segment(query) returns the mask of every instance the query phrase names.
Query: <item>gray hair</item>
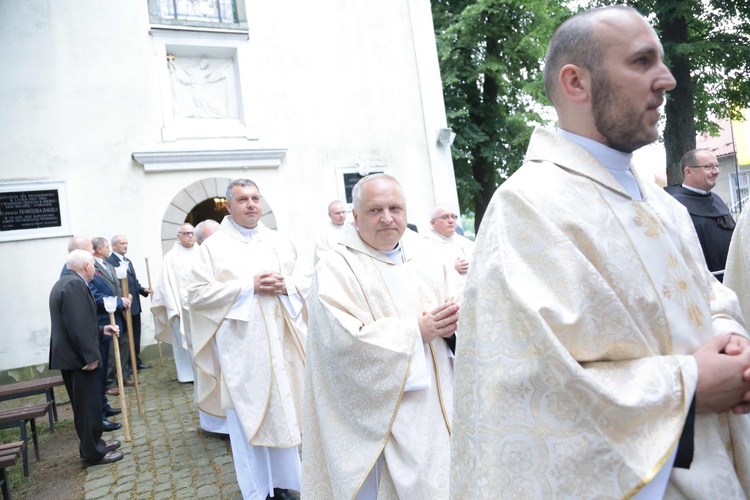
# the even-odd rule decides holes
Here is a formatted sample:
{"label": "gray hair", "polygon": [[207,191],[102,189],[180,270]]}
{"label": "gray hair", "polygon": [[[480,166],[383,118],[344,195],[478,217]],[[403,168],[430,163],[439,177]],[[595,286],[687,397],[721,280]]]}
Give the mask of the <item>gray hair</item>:
{"label": "gray hair", "polygon": [[110,241],[111,245],[116,245],[119,238],[124,238],[124,235],[120,234],[117,234],[113,236]]}
{"label": "gray hair", "polygon": [[569,63],[587,69],[593,76],[601,70],[604,58],[604,48],[595,35],[595,30],[598,18],[613,11],[630,12],[640,15],[636,10],[630,7],[619,5],[613,5],[589,10],[579,13],[562,23],[555,32],[550,42],[546,53],[544,69],[544,84],[546,95],[554,105],[557,99],[558,79],[561,68]]}
{"label": "gray hair", "polygon": [[95,237],[91,239],[91,243],[94,250],[95,251],[100,248],[107,246],[108,243],[106,239],[102,237]]}
{"label": "gray hair", "polygon": [[374,174],[371,174],[359,180],[355,185],[352,191],[352,209],[358,212],[360,207],[362,186],[365,184],[375,180],[389,180],[394,182],[397,186],[401,187],[397,180],[393,176],[382,173],[378,173]]}
{"label": "gray hair", "polygon": [[194,234],[196,238],[196,241],[199,245],[202,244],[205,239],[219,229],[220,225],[218,222],[212,219],[207,219],[197,224],[194,229]]}
{"label": "gray hair", "polygon": [[249,187],[247,186],[255,187],[260,194],[259,186],[251,180],[243,178],[239,178],[241,179],[236,179],[231,182],[228,186],[226,192],[226,199],[228,203],[232,201],[234,195],[233,191],[233,187],[237,186],[244,187]]}
{"label": "gray hair", "polygon": [[87,262],[93,266],[94,261],[94,257],[87,251],[79,249],[73,249],[68,255],[66,262],[66,268],[72,270],[79,272],[83,270],[83,265]]}

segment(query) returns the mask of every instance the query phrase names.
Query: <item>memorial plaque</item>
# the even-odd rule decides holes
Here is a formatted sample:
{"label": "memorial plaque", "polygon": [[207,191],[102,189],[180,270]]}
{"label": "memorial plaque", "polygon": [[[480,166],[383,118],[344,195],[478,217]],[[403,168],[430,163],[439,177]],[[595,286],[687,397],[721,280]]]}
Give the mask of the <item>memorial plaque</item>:
{"label": "memorial plaque", "polygon": [[65,181],[47,180],[33,180],[16,182],[0,182],[0,242],[19,241],[23,240],[71,236],[67,193]]}
{"label": "memorial plaque", "polygon": [[56,189],[46,190],[0,192],[0,231],[9,231],[61,227],[62,223],[59,193]]}
{"label": "memorial plaque", "polygon": [[[348,173],[343,173],[345,195],[346,203],[350,205],[353,201],[352,192],[354,187],[358,181],[365,177],[356,172],[350,172]],[[383,171],[374,171],[369,173],[366,175],[370,175],[378,173],[383,173]]]}

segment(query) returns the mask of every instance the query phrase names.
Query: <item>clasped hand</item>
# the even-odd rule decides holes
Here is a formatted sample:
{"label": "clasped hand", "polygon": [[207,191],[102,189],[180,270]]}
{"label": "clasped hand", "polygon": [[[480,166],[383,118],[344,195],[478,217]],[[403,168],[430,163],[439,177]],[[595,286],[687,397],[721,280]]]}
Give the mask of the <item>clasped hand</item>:
{"label": "clasped hand", "polygon": [[418,326],[424,343],[428,343],[438,337],[448,337],[456,332],[458,324],[460,306],[454,302],[450,301],[441,305],[430,311],[422,312],[418,319]]}
{"label": "clasped hand", "polygon": [[696,412],[701,413],[722,413],[730,410],[736,414],[750,413],[750,340],[737,334],[715,336],[693,354],[698,366],[698,382],[696,390]]}
{"label": "clasped hand", "polygon": [[287,291],[284,278],[281,274],[273,271],[265,271],[254,276],[254,293],[259,294],[286,295]]}

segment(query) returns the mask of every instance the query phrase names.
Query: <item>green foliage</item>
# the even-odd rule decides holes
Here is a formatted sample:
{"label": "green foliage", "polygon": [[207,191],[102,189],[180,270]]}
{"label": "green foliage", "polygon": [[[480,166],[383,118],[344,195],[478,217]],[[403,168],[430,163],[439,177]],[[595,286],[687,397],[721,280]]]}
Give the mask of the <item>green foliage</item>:
{"label": "green foliage", "polygon": [[556,0],[433,0],[432,7],[449,126],[457,133],[452,152],[460,204],[463,212],[474,212],[478,224],[496,187],[520,166],[534,125],[544,122],[538,113],[540,101],[544,100],[541,79],[541,64],[549,37],[554,29],[569,12]]}

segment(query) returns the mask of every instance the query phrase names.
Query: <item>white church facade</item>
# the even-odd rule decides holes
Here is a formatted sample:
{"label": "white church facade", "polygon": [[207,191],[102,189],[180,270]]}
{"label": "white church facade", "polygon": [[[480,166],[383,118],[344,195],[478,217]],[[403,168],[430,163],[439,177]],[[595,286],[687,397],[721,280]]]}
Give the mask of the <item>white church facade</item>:
{"label": "white church facade", "polygon": [[[58,2],[51,0],[9,0],[0,2],[0,132],[0,274],[4,288],[0,304],[0,373],[42,370],[48,361],[49,335],[48,295],[62,268],[70,235],[101,236],[126,235],[139,281],[147,287],[146,257],[154,286],[160,273],[162,256],[174,243],[178,226],[196,216],[197,207],[221,203],[229,180],[248,177],[259,185],[267,213],[264,222],[291,237],[302,260],[311,263],[315,236],[326,222],[327,203],[335,199],[346,200],[359,176],[382,171],[395,176],[405,189],[410,223],[429,228],[430,210],[435,203],[458,203],[429,0],[357,1],[151,0]],[[149,299],[143,300],[143,346],[154,344]]]}

